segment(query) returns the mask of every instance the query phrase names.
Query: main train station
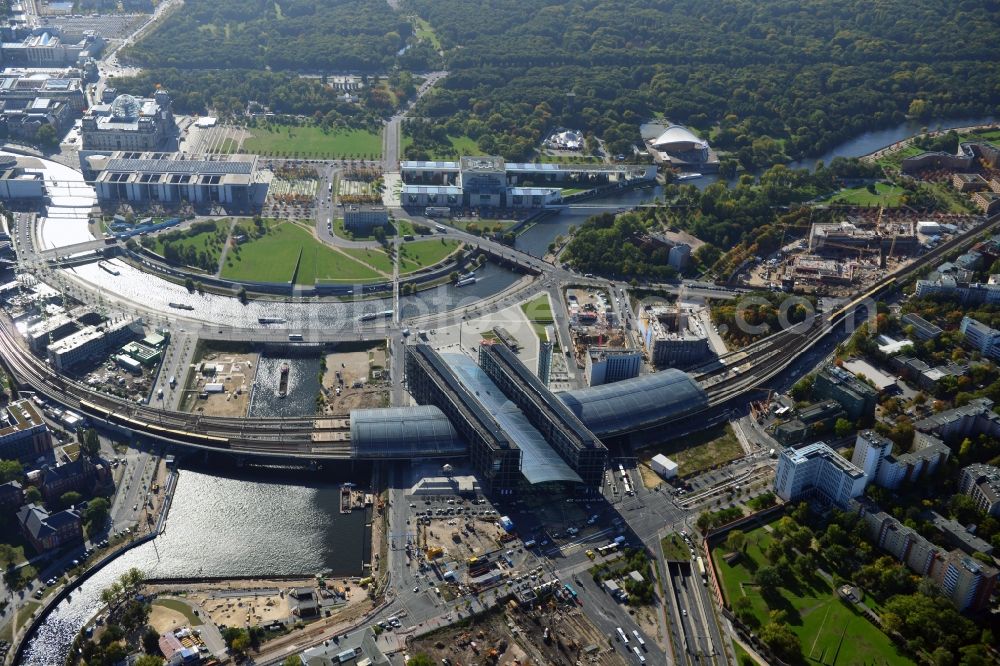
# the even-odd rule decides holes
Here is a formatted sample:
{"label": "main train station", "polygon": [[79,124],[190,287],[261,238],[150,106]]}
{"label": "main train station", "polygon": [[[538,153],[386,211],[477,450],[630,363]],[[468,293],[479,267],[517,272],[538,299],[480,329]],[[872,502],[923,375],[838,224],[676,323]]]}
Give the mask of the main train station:
{"label": "main train station", "polygon": [[689,415],[707,406],[707,397],[688,374],[672,369],[617,383],[553,394],[505,344],[485,341],[479,346],[478,361],[461,353],[440,354],[426,343],[406,347],[406,383],[418,407],[356,410],[350,414],[352,458],[376,460],[467,456],[484,490],[499,495],[515,495],[524,485],[553,484],[564,487],[568,494],[598,495],[609,453],[603,440],[651,428]]}

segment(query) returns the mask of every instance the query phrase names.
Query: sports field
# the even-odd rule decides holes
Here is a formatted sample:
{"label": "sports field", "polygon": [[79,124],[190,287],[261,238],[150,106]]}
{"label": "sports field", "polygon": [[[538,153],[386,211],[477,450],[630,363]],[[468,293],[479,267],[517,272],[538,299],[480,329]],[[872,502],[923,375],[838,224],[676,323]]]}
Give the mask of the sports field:
{"label": "sports field", "polygon": [[862,206],[873,206],[898,207],[902,196],[905,192],[904,188],[884,183],[875,183],[876,193],[872,193],[867,187],[861,187],[842,190],[832,197],[828,202]]}
{"label": "sports field", "polygon": [[326,131],[318,126],[269,125],[263,128],[254,128],[250,130],[252,136],[244,141],[241,150],[250,153],[275,156],[291,156],[315,158],[378,158],[382,151],[382,140],[378,133],[358,129]]}
{"label": "sports field", "polygon": [[318,280],[355,281],[368,281],[380,279],[380,275],[374,270],[335,250],[328,247],[315,238],[309,230],[290,222],[281,222],[269,227],[268,234],[239,246],[239,251],[230,252],[222,272],[222,277],[239,280],[273,282],[286,282],[291,280],[298,260],[297,284],[312,285]]}
{"label": "sports field", "polygon": [[907,657],[899,653],[890,639],[846,602],[841,600],[826,580],[817,574],[808,580],[797,579],[788,587],[779,587],[770,606],[753,582],[753,572],[769,563],[763,554],[772,539],[763,526],[746,534],[746,553],[733,565],[728,565],[723,557],[725,548],[713,549],[712,555],[724,589],[728,605],[732,605],[734,599],[744,596],[750,599],[754,614],[761,623],[767,623],[771,609],[787,612],[789,628],[800,638],[805,663],[832,666],[846,666],[858,664],[908,665],[914,663]]}

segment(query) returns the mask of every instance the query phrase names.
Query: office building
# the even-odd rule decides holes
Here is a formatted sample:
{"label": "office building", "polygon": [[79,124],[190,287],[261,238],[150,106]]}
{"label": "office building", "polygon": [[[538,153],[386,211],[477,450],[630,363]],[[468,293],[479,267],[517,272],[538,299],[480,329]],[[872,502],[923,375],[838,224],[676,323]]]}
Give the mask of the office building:
{"label": "office building", "polygon": [[641,369],[642,361],[642,354],[636,350],[600,346],[588,348],[585,358],[585,372],[589,386],[594,386],[611,383],[638,377]]}
{"label": "office building", "polygon": [[28,400],[18,400],[10,403],[0,411],[0,459],[13,459],[27,461],[32,461],[50,452],[51,448],[48,428],[34,404]]}
{"label": "office building", "polygon": [[817,374],[813,389],[813,395],[818,398],[834,400],[842,407],[852,422],[873,417],[878,394],[877,390],[848,371],[833,365],[828,365]]}
{"label": "office building", "polygon": [[909,313],[901,316],[901,322],[906,326],[912,326],[917,337],[921,340],[935,339],[940,336],[943,331],[941,328],[929,322],[919,315],[915,313]]}
{"label": "office building", "polygon": [[376,227],[386,227],[388,223],[388,211],[383,207],[365,207],[354,205],[350,205],[345,208],[344,215],[344,229],[358,236],[369,236]]}
{"label": "office building", "polygon": [[809,404],[797,410],[796,417],[780,424],[775,429],[775,437],[782,443],[788,445],[801,443],[813,436],[815,432],[826,432],[833,428],[837,420],[844,417],[845,413],[840,404],[832,400],[825,400]]}
{"label": "office building", "polygon": [[901,221],[884,224],[877,229],[873,226],[861,226],[848,221],[840,222],[816,222],[812,224],[809,236],[809,250],[812,254],[857,257],[858,254],[867,250],[885,254],[901,255],[914,253],[920,250],[921,245],[917,234],[915,221]]}
{"label": "office building", "polygon": [[74,319],[66,314],[61,313],[46,318],[28,327],[26,335],[29,346],[33,352],[40,354],[44,353],[49,344],[69,335],[77,330],[78,326]]}
{"label": "office building", "polygon": [[974,526],[967,527],[954,520],[946,518],[935,511],[926,510],[920,513],[920,519],[930,523],[937,532],[937,536],[950,547],[957,548],[970,555],[980,552],[986,555],[990,555],[994,552],[992,545],[974,534]]}
{"label": "office building", "polygon": [[918,575],[930,578],[936,582],[944,593],[960,611],[977,611],[987,607],[995,586],[998,571],[995,567],[978,561],[959,549],[948,551],[930,542],[914,530],[901,524],[898,520],[865,501],[851,503],[850,509],[859,513],[871,539],[877,546],[905,564]]}
{"label": "office building", "polygon": [[266,199],[270,183],[270,172],[258,169],[258,156],[235,154],[201,157],[175,153],[140,153],[114,152],[109,155],[93,154],[86,157],[86,170],[94,174],[94,184],[98,199],[102,205],[112,205],[123,202],[140,205],[168,204],[175,205],[187,202],[195,204],[221,204],[236,210],[246,210],[261,207]]}
{"label": "office building", "polygon": [[994,360],[1000,359],[1000,331],[978,321],[966,315],[962,319],[959,330],[964,334],[967,345],[981,353],[984,357]]}
{"label": "office building", "polygon": [[47,356],[55,369],[61,371],[66,370],[85,360],[94,358],[112,348],[117,347],[140,333],[138,321],[128,317],[121,317],[96,326],[88,326],[50,345],[47,350]]}
{"label": "office building", "polygon": [[974,283],[960,281],[951,276],[943,275],[934,280],[922,279],[916,281],[915,294],[916,298],[939,298],[959,301],[963,305],[994,304],[1000,303],[1000,284]]}
{"label": "office building", "polygon": [[780,455],[775,480],[775,493],[785,501],[794,501],[818,494],[828,501],[839,506],[847,506],[849,501],[863,493],[867,484],[867,478],[862,470],[844,458],[824,443],[819,442],[799,447],[786,448]]}
{"label": "office building", "polygon": [[9,155],[0,156],[0,200],[13,201],[39,201],[46,195],[42,164],[34,158]]}
{"label": "office building", "polygon": [[974,438],[982,434],[992,437],[1000,437],[1000,417],[993,412],[993,402],[987,398],[978,398],[965,405],[931,415],[916,422],[914,426],[917,431],[933,433],[942,439],[949,442],[957,442],[966,437]]}
{"label": "office building", "polygon": [[5,67],[55,68],[67,66],[82,66],[87,60],[99,58],[105,46],[105,41],[101,35],[93,31],[86,31],[81,34],[74,34],[54,26],[44,26],[33,29],[23,40],[16,42],[5,42],[0,45],[0,52]]}
{"label": "office building", "polygon": [[404,161],[399,165],[402,182],[401,202],[404,207],[529,208],[537,208],[561,202],[561,187],[592,188],[613,183],[621,186],[656,180],[656,165],[595,165],[512,163],[495,156],[466,156],[457,161]]}
{"label": "office building", "polygon": [[690,260],[691,250],[691,246],[685,243],[678,243],[671,248],[668,255],[668,264],[674,268],[681,273],[687,266]]}
{"label": "office building", "polygon": [[689,314],[672,307],[659,307],[647,306],[639,313],[637,327],[644,346],[653,364],[662,367],[687,367],[705,359],[710,353],[707,337],[702,332],[692,328]]}
{"label": "office building", "polygon": [[864,471],[870,483],[893,490],[905,484],[914,482],[935,472],[950,456],[950,450],[939,438],[923,433],[918,433],[914,438],[913,451],[897,455],[893,454],[893,442],[871,430],[864,430],[857,434],[852,462]]}
{"label": "office building", "polygon": [[152,151],[175,148],[172,142],[176,137],[177,129],[169,94],[163,90],[157,90],[153,98],[137,98],[130,95],[119,95],[110,103],[94,104],[83,116],[81,130],[82,148],[86,150],[131,151]]}
{"label": "office building", "polygon": [[978,510],[989,515],[1000,517],[1000,467],[976,463],[962,469],[959,482],[959,491],[971,497]]}
{"label": "office building", "polygon": [[928,151],[902,160],[901,171],[906,174],[911,174],[927,168],[940,169],[950,169],[962,171],[969,171],[975,167],[978,160],[984,161],[988,166],[995,168],[1000,165],[1000,149],[987,142],[964,142],[959,144],[957,153],[953,154],[942,151]]}
{"label": "office building", "polygon": [[556,340],[554,327],[550,325],[544,328],[544,339],[539,338],[539,349],[537,365],[537,375],[541,381],[546,387],[549,386],[551,375],[553,355]]}
{"label": "office building", "polygon": [[32,503],[24,506],[16,514],[24,536],[38,553],[44,553],[72,543],[80,542],[83,538],[81,515],[74,510],[69,509],[50,514],[46,509]]}

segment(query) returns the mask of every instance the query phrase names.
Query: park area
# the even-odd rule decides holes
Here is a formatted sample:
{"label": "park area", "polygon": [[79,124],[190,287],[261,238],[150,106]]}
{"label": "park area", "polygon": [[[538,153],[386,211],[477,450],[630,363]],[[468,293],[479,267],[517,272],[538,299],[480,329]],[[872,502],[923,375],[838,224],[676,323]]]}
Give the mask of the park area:
{"label": "park area", "polygon": [[762,586],[755,581],[756,572],[764,568],[772,568],[764,553],[775,540],[770,531],[770,524],[746,532],[744,549],[731,563],[727,562],[728,547],[723,543],[713,549],[712,555],[729,607],[744,606],[761,628],[753,630],[764,637],[775,612],[782,616],[801,644],[801,657],[797,663],[821,664],[828,666],[845,666],[857,664],[878,664],[897,665],[912,664],[911,660],[899,653],[892,641],[848,602],[841,599],[829,579],[815,568],[796,567],[777,585]]}
{"label": "park area", "polygon": [[427,267],[435,265],[441,262],[455,251],[459,245],[459,241],[441,238],[442,239],[416,241],[403,243],[400,247],[400,274],[407,274],[412,273]]}
{"label": "park area", "polygon": [[251,136],[243,141],[240,151],[270,156],[323,159],[346,158],[363,158],[376,159],[382,154],[382,142],[380,134],[366,130],[354,129],[342,129],[332,130],[313,125],[298,126],[286,125],[268,125],[250,129]]}
{"label": "park area", "polygon": [[193,224],[185,230],[177,229],[154,236],[147,236],[142,239],[143,245],[173,263],[181,264],[196,268],[208,273],[213,273],[217,270],[219,261],[229,232],[230,219],[222,219],[201,221]]}
{"label": "park area", "polygon": [[378,272],[348,256],[325,245],[314,236],[309,228],[290,222],[269,221],[264,234],[234,248],[229,254],[222,272],[223,277],[236,280],[268,282],[288,282],[294,278],[296,284],[311,285],[319,281],[373,281],[381,278]]}
{"label": "park area", "polygon": [[904,188],[894,185],[880,182],[874,184],[875,193],[865,186],[841,190],[830,199],[828,203],[871,207],[882,206],[892,208],[900,206],[902,196],[905,192]]}
{"label": "park area", "polygon": [[540,340],[546,339],[545,327],[553,324],[554,321],[550,303],[547,295],[543,294],[532,300],[526,303],[522,304],[521,309],[534,329]]}

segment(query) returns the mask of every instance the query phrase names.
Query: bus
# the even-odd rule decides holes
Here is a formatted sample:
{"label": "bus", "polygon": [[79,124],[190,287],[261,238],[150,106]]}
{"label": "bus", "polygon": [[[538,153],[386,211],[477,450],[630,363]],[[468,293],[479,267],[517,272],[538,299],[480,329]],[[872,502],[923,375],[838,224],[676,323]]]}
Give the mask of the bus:
{"label": "bus", "polygon": [[578,594],[574,588],[567,582],[564,587],[574,601],[579,604],[580,602]]}
{"label": "bus", "polygon": [[700,555],[696,559],[696,561],[699,573],[702,579],[703,584],[707,585],[707,574],[703,559]]}

